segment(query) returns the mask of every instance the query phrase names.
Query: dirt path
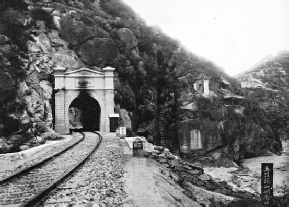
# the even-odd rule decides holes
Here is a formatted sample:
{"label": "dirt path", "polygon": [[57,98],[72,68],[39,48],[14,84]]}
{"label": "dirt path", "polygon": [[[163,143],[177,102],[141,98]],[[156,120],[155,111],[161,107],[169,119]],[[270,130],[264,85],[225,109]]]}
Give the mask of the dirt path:
{"label": "dirt path", "polygon": [[124,203],[124,206],[144,206],[148,206],[169,207],[194,206],[196,207],[201,206],[199,204],[190,200],[187,196],[183,194],[183,190],[176,184],[163,174],[161,173],[163,169],[154,160],[138,157],[131,157],[126,159],[124,167],[125,172],[124,176],[125,184],[125,190],[128,196]]}
{"label": "dirt path", "polygon": [[167,169],[159,164],[154,160],[145,158],[141,155],[134,154],[125,141],[121,140],[124,152],[125,158],[124,167],[124,189],[127,194],[127,196],[124,202],[124,207],[182,207],[200,207],[200,204],[191,200],[184,194],[184,190],[178,185],[169,177],[169,173]]}

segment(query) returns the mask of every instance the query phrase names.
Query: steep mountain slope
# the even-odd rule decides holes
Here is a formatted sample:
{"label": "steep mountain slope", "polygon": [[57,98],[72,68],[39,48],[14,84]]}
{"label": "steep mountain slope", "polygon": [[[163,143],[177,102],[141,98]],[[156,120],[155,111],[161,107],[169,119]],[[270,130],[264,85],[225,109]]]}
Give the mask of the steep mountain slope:
{"label": "steep mountain slope", "polygon": [[288,107],[289,101],[289,97],[288,93],[289,87],[289,51],[280,51],[274,56],[270,55],[265,59],[249,71],[241,75],[237,78],[240,80],[242,87],[248,89],[247,95],[250,99],[259,103],[261,107],[265,110],[270,121],[270,124],[283,140],[288,140],[287,134],[289,127],[288,123],[289,117],[289,111]]}
{"label": "steep mountain slope", "polygon": [[7,152],[20,150],[43,141],[49,135],[57,136],[52,132],[53,122],[54,93],[53,88],[53,67],[58,66],[66,67],[68,72],[85,66],[95,71],[106,66],[115,67],[115,112],[120,114],[120,124],[127,127],[129,136],[136,133],[146,136],[148,140],[167,146],[177,153],[181,151],[184,155],[203,155],[219,150],[226,156],[237,161],[247,157],[259,155],[272,151],[276,152],[280,151],[280,141],[271,128],[268,121],[263,112],[257,105],[243,98],[243,91],[238,88],[236,82],[228,77],[224,72],[212,63],[196,56],[184,49],[180,43],[170,38],[159,29],[146,26],[145,22],[120,0],[41,0],[37,1],[23,0],[2,0],[0,8],[0,40],[1,62],[0,77],[1,81],[0,92],[1,117],[0,122],[0,152]]}

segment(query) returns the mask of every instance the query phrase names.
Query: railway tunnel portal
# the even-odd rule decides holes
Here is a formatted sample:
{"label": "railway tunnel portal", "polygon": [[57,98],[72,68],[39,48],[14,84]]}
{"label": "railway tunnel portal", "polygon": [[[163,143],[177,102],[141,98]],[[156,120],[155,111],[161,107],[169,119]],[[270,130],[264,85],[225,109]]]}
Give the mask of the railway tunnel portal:
{"label": "railway tunnel portal", "polygon": [[54,88],[55,92],[55,114],[54,121],[55,119],[54,127],[55,131],[62,134],[66,134],[75,129],[81,129],[91,131],[98,131],[109,132],[109,115],[114,113],[114,93],[113,74],[114,68],[109,67],[103,68],[102,72],[96,71],[86,68],[82,68],[77,70],[66,72],[66,68],[60,67],[55,67],[54,70],[55,84]]}

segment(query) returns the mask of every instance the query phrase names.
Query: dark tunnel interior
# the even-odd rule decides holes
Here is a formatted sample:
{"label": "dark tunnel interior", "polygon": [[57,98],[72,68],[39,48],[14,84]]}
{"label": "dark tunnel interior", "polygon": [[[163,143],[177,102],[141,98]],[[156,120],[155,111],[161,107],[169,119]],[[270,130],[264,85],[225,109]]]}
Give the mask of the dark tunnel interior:
{"label": "dark tunnel interior", "polygon": [[86,91],[82,91],[77,98],[74,99],[69,107],[69,115],[70,131],[99,131],[100,129],[100,119],[101,109],[99,104],[97,100],[90,96]]}

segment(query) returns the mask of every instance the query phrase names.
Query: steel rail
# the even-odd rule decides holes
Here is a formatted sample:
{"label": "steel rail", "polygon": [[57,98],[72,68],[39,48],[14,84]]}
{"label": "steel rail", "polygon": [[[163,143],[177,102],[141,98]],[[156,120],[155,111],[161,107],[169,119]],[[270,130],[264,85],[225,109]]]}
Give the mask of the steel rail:
{"label": "steel rail", "polygon": [[70,149],[82,141],[83,141],[85,136],[83,134],[83,137],[79,140],[65,148],[65,149],[60,151],[53,155],[48,157],[37,163],[27,167],[13,174],[8,176],[3,179],[0,180],[0,185],[2,185],[17,177],[26,173],[33,169],[37,168],[38,167],[46,162],[47,162],[62,154]]}
{"label": "steel rail", "polygon": [[[49,193],[56,189],[57,186],[70,176],[80,167],[84,164],[86,160],[90,157],[92,153],[96,151],[102,141],[102,136],[97,132],[91,132],[89,133],[94,133],[98,135],[99,137],[98,143],[96,145],[90,152],[88,152],[86,156],[78,163],[74,166],[69,169],[69,171],[64,174],[60,176],[51,184],[46,188],[42,190],[20,206],[23,207],[33,207],[38,205],[42,203],[49,195]],[[85,136],[85,135],[83,132],[82,134]]]}

